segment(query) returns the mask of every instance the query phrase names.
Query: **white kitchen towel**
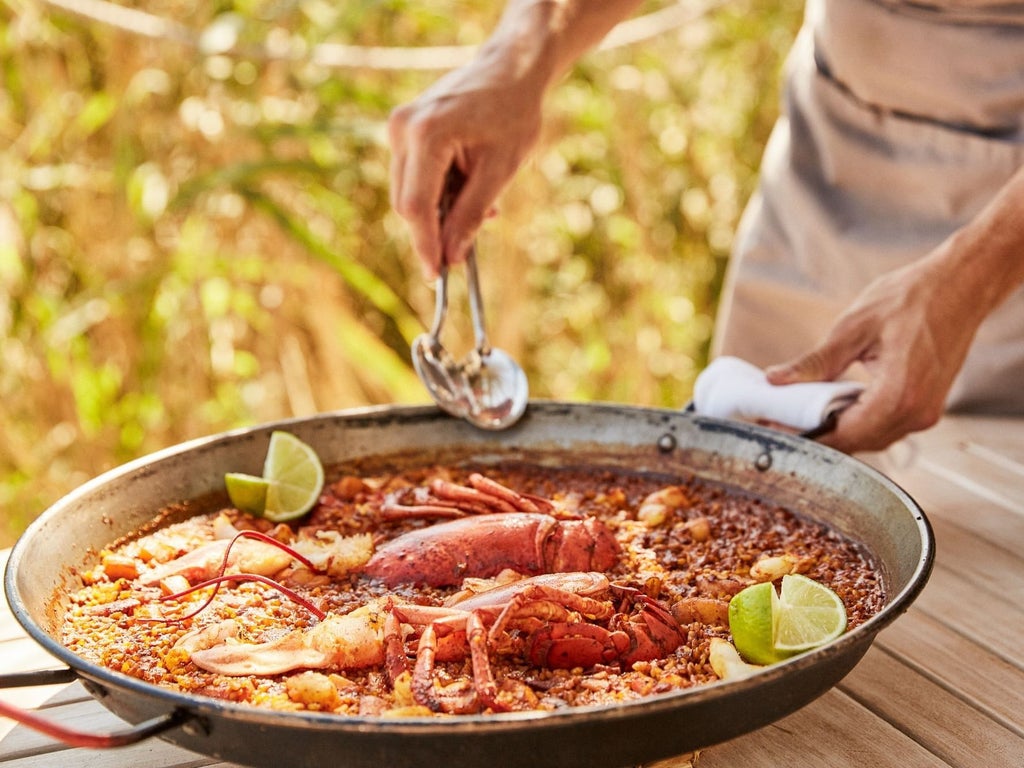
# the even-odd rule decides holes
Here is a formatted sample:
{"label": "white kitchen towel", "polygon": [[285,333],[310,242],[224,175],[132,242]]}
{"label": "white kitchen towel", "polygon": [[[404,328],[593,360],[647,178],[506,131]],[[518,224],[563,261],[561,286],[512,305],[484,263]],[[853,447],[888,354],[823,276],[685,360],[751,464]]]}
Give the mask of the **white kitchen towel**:
{"label": "white kitchen towel", "polygon": [[736,357],[723,356],[712,361],[698,377],[695,383],[693,404],[696,413],[714,417],[755,422],[769,422],[785,425],[801,432],[813,430],[825,423],[831,415],[854,402],[864,388],[862,384],[848,381],[836,382],[815,382],[780,385],[771,385],[761,369]]}

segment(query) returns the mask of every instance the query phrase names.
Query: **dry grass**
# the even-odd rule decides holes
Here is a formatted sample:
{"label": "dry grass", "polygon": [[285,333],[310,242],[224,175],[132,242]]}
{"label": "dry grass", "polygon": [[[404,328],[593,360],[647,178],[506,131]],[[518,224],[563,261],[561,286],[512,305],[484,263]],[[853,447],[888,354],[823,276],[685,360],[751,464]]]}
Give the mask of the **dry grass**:
{"label": "dry grass", "polygon": [[[432,293],[411,257],[402,224],[388,208],[383,122],[390,108],[425,87],[436,74],[322,69],[310,65],[223,55],[202,56],[173,42],[150,40],[88,22],[28,0],[0,0],[0,345],[0,502],[5,513],[0,545],[9,543],[40,510],[82,481],[126,460],[192,437],[265,420],[374,403],[427,401],[408,363],[408,345],[432,314]],[[737,217],[754,184],[758,158],[776,109],[778,68],[798,17],[795,2],[767,10],[745,1],[640,45],[591,55],[553,95],[545,143],[514,183],[479,244],[492,341],[523,361],[536,397],[674,406],[685,402],[706,354],[717,292]],[[237,6],[242,40],[337,41],[394,45],[478,42],[496,10],[485,2],[395,2]],[[202,28],[228,7],[164,0],[141,6]]]}

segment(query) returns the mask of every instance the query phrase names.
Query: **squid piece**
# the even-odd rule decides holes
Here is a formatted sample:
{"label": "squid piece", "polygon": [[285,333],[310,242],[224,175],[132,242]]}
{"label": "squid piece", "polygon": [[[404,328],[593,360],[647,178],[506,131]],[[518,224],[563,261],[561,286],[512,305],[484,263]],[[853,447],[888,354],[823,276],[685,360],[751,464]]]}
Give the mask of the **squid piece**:
{"label": "squid piece", "polygon": [[710,642],[709,661],[715,673],[722,681],[730,681],[743,679],[761,671],[764,667],[747,663],[743,660],[734,646],[729,642],[721,638],[712,638]]}
{"label": "squid piece", "polygon": [[[320,669],[335,666],[345,669],[357,669],[380,665],[385,662],[384,643],[385,610],[378,601],[343,615],[330,615],[311,629],[291,632],[276,640],[255,644],[233,642],[238,630],[237,622],[232,633],[217,644],[191,653],[191,661],[204,670],[229,676],[260,675],[274,675],[301,668]],[[183,645],[184,637],[177,645]]]}

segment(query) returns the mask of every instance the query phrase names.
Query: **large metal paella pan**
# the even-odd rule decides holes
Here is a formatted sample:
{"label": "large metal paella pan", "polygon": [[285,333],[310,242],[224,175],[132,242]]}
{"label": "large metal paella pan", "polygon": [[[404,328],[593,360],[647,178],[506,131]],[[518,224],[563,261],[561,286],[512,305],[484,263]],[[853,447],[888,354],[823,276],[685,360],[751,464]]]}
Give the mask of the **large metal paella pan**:
{"label": "large metal paella pan", "polygon": [[[284,754],[291,766],[560,766],[628,766],[702,748],[761,727],[796,710],[834,686],[862,657],[879,631],[905,611],[925,584],[935,551],[930,526],[916,503],[891,481],[860,462],[815,443],[762,428],[709,419],[682,412],[611,405],[533,402],[517,426],[501,433],[480,431],[431,407],[389,407],[334,413],[225,433],[174,447],[111,471],[78,489],[47,510],[14,546],[5,577],[5,590],[15,616],[38,643],[69,667],[102,704],[131,723],[141,723],[167,741],[217,758],[257,766],[278,766]],[[168,690],[93,664],[66,649],[59,640],[59,624],[68,596],[104,545],[147,524],[159,509],[221,491],[226,471],[258,471],[274,429],[286,429],[314,447],[326,466],[359,458],[409,452],[486,461],[529,451],[630,469],[690,473],[744,489],[818,519],[864,545],[881,567],[888,602],[877,615],[833,642],[744,679],[667,693],[615,706],[440,718],[340,717],[332,714],[267,711]]]}

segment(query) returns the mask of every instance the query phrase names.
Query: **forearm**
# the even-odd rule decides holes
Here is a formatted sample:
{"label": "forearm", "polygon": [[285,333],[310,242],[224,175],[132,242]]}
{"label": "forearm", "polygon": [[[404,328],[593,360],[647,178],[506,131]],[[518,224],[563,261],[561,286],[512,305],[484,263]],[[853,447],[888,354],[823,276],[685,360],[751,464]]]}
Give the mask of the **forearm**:
{"label": "forearm", "polygon": [[1024,282],[1024,167],[1022,167],[983,210],[967,225],[958,231],[930,257],[952,283],[950,287],[957,295],[962,306],[971,306],[979,322]]}
{"label": "forearm", "polygon": [[615,25],[630,15],[640,4],[642,0],[510,0],[493,34],[481,48],[478,61],[490,62],[509,70],[507,74],[516,80],[532,80],[542,91],[558,79],[586,52],[597,45]]}

